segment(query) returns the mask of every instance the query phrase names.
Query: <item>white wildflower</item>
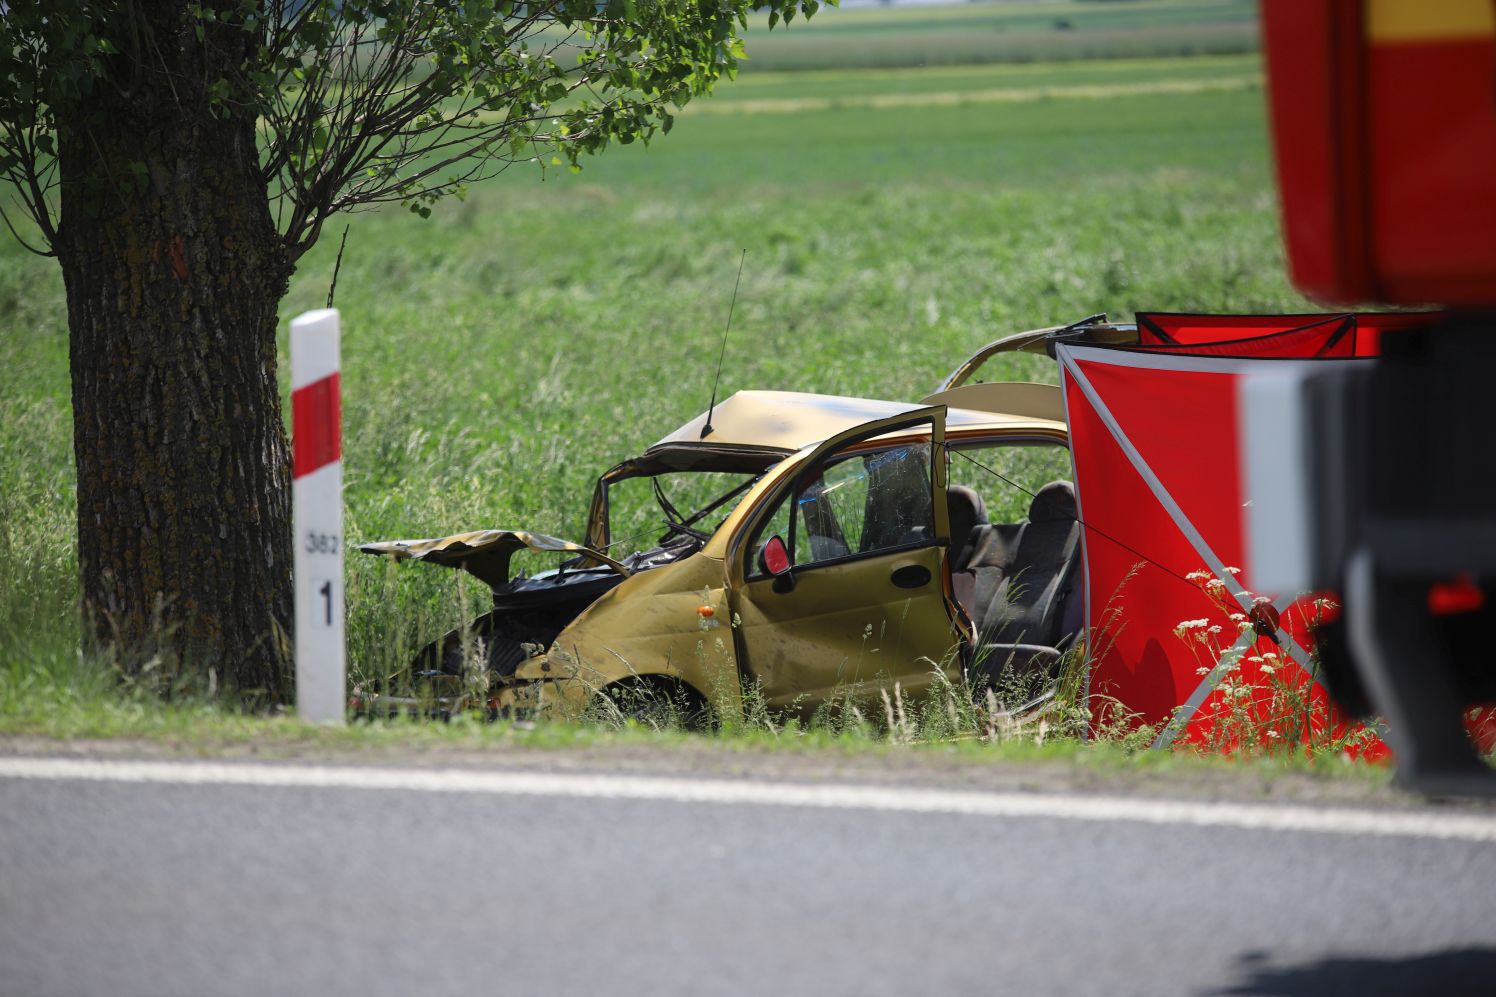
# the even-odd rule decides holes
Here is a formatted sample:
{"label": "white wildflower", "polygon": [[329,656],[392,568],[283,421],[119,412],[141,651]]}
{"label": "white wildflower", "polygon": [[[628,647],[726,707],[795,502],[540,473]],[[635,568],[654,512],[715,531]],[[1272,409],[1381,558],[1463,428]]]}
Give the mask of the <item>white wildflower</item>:
{"label": "white wildflower", "polygon": [[1181,621],[1173,631],[1176,636],[1183,638],[1191,631],[1204,628],[1209,625],[1209,619],[1194,619]]}

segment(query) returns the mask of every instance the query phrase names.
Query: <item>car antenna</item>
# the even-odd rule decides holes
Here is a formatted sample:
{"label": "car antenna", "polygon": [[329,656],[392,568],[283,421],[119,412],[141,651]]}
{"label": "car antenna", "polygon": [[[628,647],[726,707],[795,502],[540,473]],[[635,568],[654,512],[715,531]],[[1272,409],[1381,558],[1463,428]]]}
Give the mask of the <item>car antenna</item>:
{"label": "car antenna", "polygon": [[704,439],[714,431],[711,420],[714,412],[716,398],[728,335],[730,328],[744,263],[746,259],[746,247],[742,253],[722,339],[707,416],[699,438]]}

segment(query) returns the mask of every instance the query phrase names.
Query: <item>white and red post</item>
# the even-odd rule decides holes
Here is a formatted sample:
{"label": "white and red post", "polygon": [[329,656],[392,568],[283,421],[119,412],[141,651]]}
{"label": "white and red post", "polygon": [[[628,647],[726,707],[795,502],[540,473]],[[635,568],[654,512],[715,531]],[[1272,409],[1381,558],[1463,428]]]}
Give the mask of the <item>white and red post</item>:
{"label": "white and red post", "polygon": [[341,474],[340,318],[335,308],[308,312],[292,320],[290,336],[292,392],[296,690],[298,715],[307,722],[344,724],[346,700]]}

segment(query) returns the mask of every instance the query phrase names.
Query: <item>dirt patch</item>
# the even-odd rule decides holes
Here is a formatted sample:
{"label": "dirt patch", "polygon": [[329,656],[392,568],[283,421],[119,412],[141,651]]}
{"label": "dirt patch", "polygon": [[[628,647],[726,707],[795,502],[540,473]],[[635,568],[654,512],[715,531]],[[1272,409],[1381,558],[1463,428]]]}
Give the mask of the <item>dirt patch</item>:
{"label": "dirt patch", "polygon": [[1141,82],[975,89],[827,97],[755,98],[694,102],[682,110],[682,114],[780,114],[852,109],[885,109],[962,106],[969,104],[998,104],[1031,103],[1048,100],[1071,99],[1095,100],[1137,96],[1232,91],[1260,88],[1264,84],[1261,73],[1207,79],[1145,81]]}

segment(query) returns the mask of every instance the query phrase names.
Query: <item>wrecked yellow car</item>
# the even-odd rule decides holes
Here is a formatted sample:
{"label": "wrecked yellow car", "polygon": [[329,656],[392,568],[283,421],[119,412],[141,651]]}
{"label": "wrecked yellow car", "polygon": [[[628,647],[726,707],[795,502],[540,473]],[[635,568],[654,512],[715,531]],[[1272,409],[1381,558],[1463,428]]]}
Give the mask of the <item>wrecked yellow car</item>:
{"label": "wrecked yellow car", "polygon": [[[477,685],[493,716],[586,708],[603,696],[618,704],[641,692],[682,705],[689,715],[733,715],[749,692],[770,709],[809,712],[828,699],[875,700],[895,683],[914,696],[943,677],[954,681],[981,659],[1032,674],[1052,672],[1081,629],[1079,529],[1060,389],[1033,383],[970,383],[972,372],[989,357],[1012,348],[1041,350],[1046,330],[990,346],[957,369],[940,392],[915,403],[775,391],[740,391],[599,477],[583,538],[575,542],[518,530],[489,529],[441,538],[365,544],[363,552],[466,570],[493,589],[493,610],[429,645],[417,658],[416,672],[470,690],[474,662],[487,672]],[[654,506],[648,542],[620,530],[620,494],[644,490]],[[530,577],[510,574],[515,553],[526,550],[561,555],[558,567]]]}

